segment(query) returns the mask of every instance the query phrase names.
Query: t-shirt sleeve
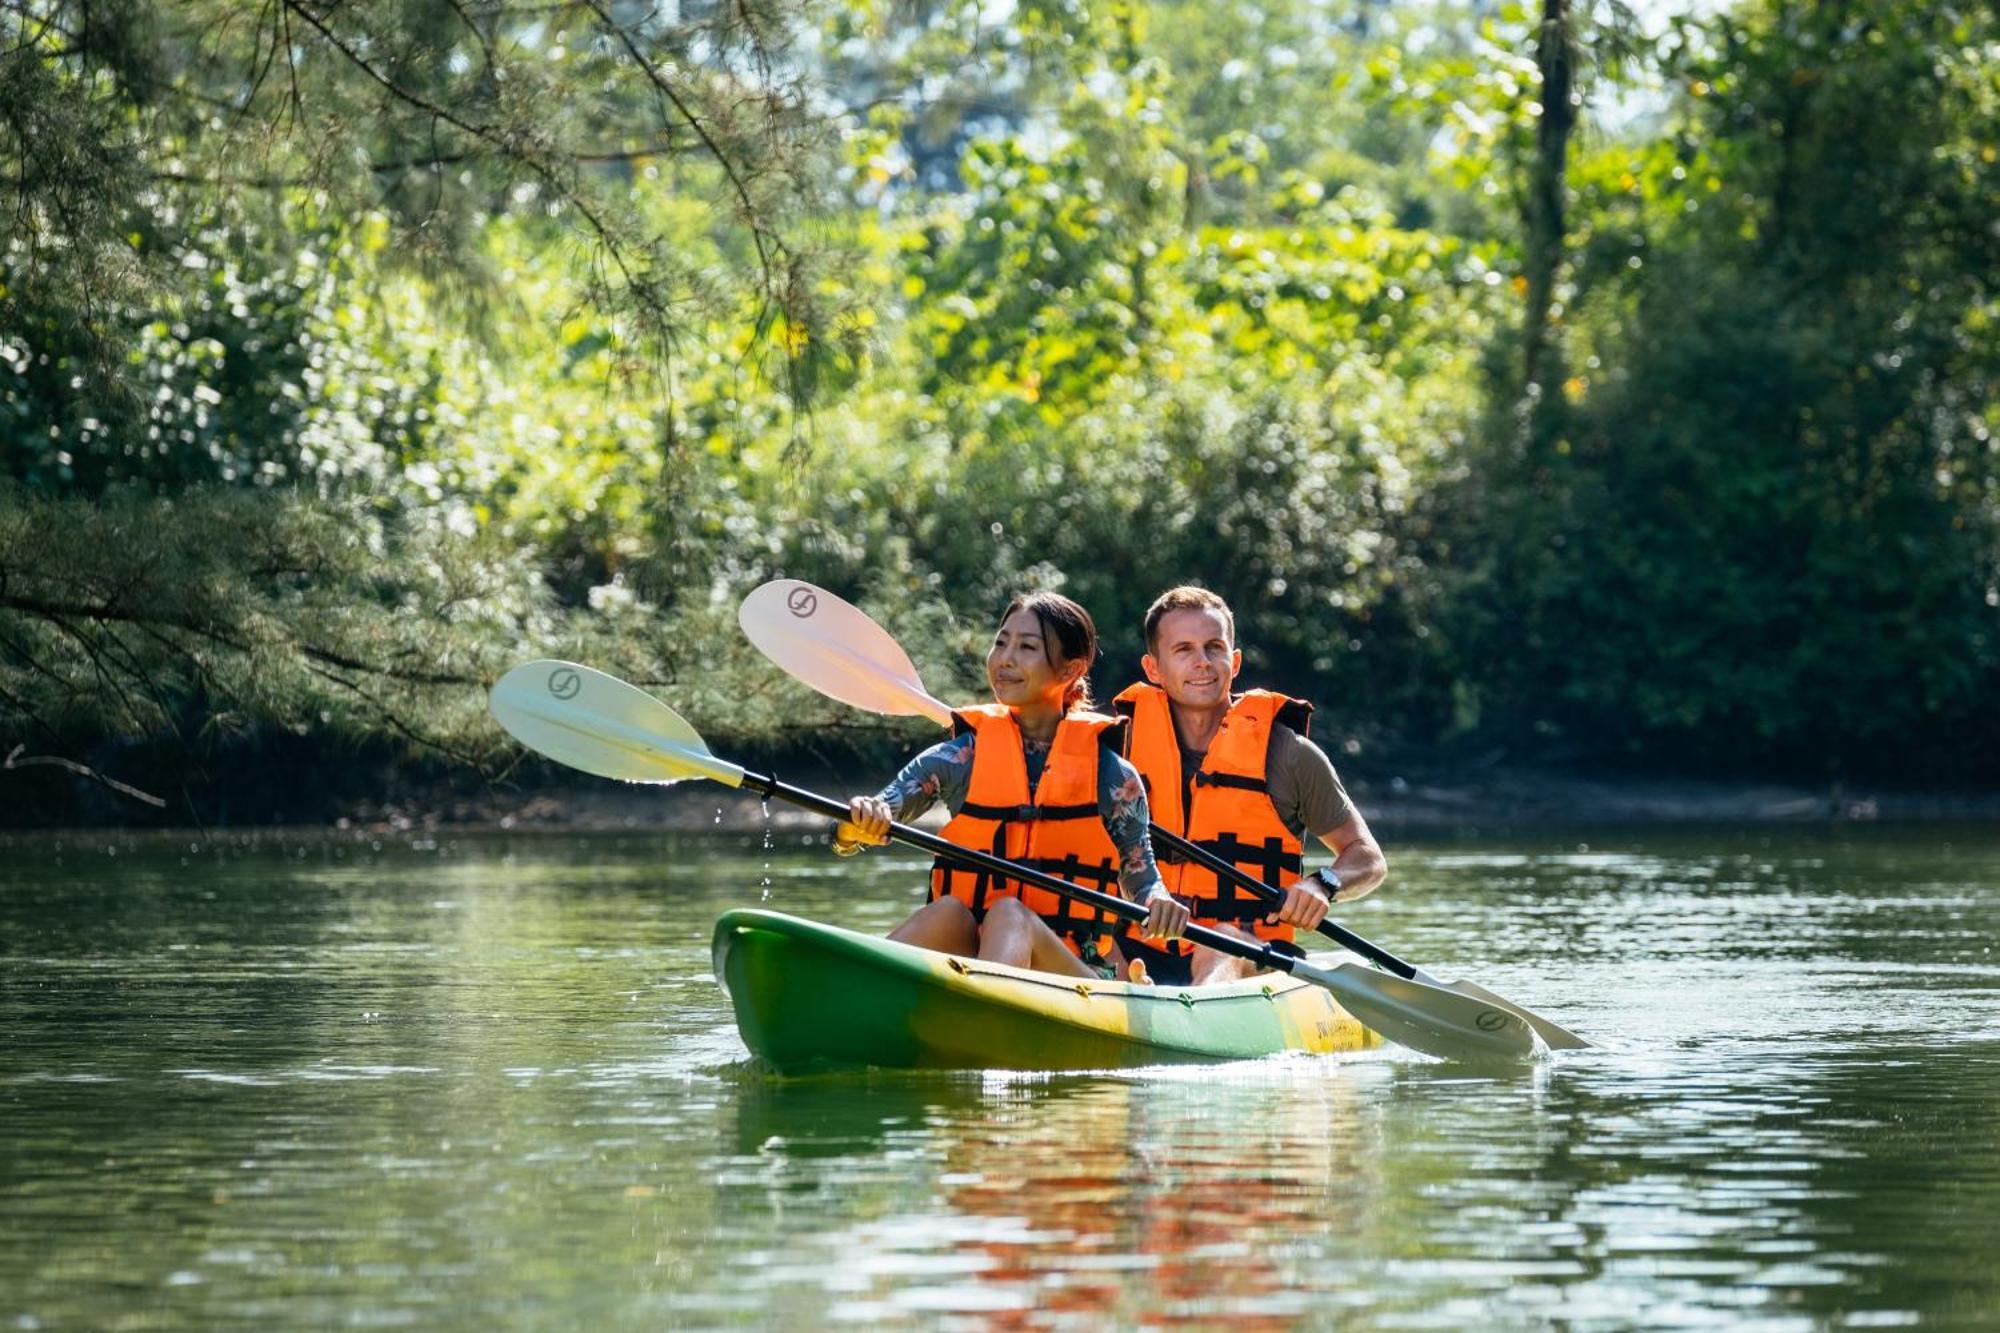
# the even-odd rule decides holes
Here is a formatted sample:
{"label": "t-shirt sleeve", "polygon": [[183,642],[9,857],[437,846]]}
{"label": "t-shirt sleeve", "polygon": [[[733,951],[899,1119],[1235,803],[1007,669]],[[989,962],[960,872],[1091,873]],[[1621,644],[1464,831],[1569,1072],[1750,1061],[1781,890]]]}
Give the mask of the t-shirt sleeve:
{"label": "t-shirt sleeve", "polygon": [[1282,821],[1301,837],[1329,832],[1353,817],[1353,806],[1329,758],[1318,745],[1287,727],[1277,726],[1273,730],[1268,769],[1269,795]]}

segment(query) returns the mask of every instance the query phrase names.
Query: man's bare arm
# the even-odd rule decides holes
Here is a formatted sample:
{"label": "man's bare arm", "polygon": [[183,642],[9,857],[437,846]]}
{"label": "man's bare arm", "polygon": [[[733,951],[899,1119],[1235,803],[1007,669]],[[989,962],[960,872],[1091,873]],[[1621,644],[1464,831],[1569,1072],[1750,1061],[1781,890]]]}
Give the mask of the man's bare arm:
{"label": "man's bare arm", "polygon": [[1382,883],[1387,873],[1386,858],[1359,811],[1350,808],[1349,819],[1331,829],[1314,835],[1336,855],[1333,868],[1340,881],[1340,887],[1335,902],[1349,902],[1365,897]]}

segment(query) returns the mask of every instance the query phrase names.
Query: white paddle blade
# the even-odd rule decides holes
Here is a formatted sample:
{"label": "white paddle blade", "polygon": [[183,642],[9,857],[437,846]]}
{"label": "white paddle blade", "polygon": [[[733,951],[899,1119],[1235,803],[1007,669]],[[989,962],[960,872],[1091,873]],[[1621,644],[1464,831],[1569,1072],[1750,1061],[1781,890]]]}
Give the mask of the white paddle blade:
{"label": "white paddle blade", "polygon": [[826,590],[800,580],[782,579],[765,583],[748,594],[739,608],[739,623],[750,642],[772,662],[804,684],[836,700],[867,711],[894,716],[918,715],[949,726],[951,709],[928,693],[908,655],[890,634],[858,608]]}
{"label": "white paddle blade", "polygon": [[[1554,1021],[1514,1003],[1471,981],[1461,980],[1447,984],[1449,989],[1511,1012],[1526,1022],[1552,1051],[1588,1049],[1594,1045],[1589,1040],[1563,1027]],[[1419,979],[1428,980],[1420,975]]]}
{"label": "white paddle blade", "polygon": [[520,742],[548,758],[589,773],[618,780],[665,784],[698,777],[740,787],[745,770],[712,755],[701,736],[673,709],[638,688],[588,666],[557,660],[539,660],[519,666],[506,673],[492,690],[488,707],[497,721]]}
{"label": "white paddle blade", "polygon": [[1341,963],[1327,969],[1298,963],[1292,973],[1327,987],[1359,1021],[1389,1040],[1424,1054],[1459,1062],[1523,1062],[1535,1057],[1539,1046],[1533,1029],[1516,1014],[1453,991],[1368,969],[1352,963]]}

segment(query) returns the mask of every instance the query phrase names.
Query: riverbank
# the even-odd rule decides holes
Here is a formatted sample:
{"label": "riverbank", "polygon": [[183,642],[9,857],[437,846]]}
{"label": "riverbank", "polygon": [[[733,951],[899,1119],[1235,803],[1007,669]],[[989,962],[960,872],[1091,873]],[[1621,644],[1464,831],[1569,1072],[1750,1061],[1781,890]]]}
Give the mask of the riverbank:
{"label": "riverbank", "polygon": [[[1588,776],[1530,769],[1493,769],[1468,782],[1392,777],[1360,779],[1348,783],[1356,804],[1377,832],[1453,833],[1559,826],[1740,823],[1774,825],[1885,822],[2000,823],[2000,792],[1912,792],[1843,786],[1817,790],[1775,783],[1740,783]],[[818,816],[774,802],[768,812],[756,796],[700,782],[665,788],[589,782],[524,793],[495,790],[436,802],[358,802],[335,817],[336,826],[403,830],[445,827],[550,828],[584,830],[744,830],[762,827],[814,828],[827,822]],[[831,795],[848,793],[852,775],[824,772],[784,774],[791,783]]]}
{"label": "riverbank", "polygon": [[[197,798],[202,814],[193,818],[185,801],[157,811],[70,774],[17,769],[0,773],[0,829],[20,832],[63,829],[350,829],[392,832],[445,829],[698,830],[750,830],[765,826],[767,814],[756,795],[698,781],[663,788],[552,774],[530,783],[488,783],[449,774],[426,781],[385,766],[372,784],[358,775],[340,792],[246,782],[232,783],[226,798]],[[1550,767],[1493,765],[1425,773],[1348,772],[1345,779],[1354,801],[1378,833],[1468,834],[1559,826],[1710,824],[2000,823],[2000,791],[1914,791],[1850,784],[1824,786],[1581,773]],[[854,763],[783,766],[778,775],[794,785],[840,797],[858,789]],[[807,829],[825,825],[820,817],[774,802],[767,819],[777,827]],[[69,800],[48,790],[26,791],[29,783],[71,784]]]}

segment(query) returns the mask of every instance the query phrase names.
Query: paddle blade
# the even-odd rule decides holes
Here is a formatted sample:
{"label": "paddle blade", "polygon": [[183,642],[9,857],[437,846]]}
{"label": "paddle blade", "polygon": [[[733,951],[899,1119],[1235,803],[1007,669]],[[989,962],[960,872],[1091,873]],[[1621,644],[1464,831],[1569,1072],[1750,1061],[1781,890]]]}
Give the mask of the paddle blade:
{"label": "paddle blade", "polygon": [[521,743],[547,757],[579,770],[618,780],[665,784],[698,777],[740,787],[745,770],[712,755],[700,734],[673,709],[638,688],[588,666],[557,660],[539,660],[516,667],[505,674],[492,690],[488,707],[497,721]]}
{"label": "paddle blade", "polygon": [[1293,975],[1325,985],[1358,1020],[1385,1038],[1424,1054],[1459,1062],[1520,1062],[1535,1058],[1539,1047],[1534,1031],[1520,1016],[1455,991],[1401,978],[1348,963],[1322,968],[1303,963],[1293,966]]}
{"label": "paddle blade", "polygon": [[926,717],[942,725],[950,725],[950,708],[927,692],[910,657],[890,634],[858,608],[831,593],[800,580],[782,579],[764,583],[746,596],[739,610],[739,622],[748,640],[773,663],[803,683],[835,700],[878,714]]}
{"label": "paddle blade", "polygon": [[1518,1005],[1471,981],[1462,980],[1448,983],[1448,988],[1515,1014],[1528,1024],[1552,1051],[1592,1048],[1593,1043],[1542,1015]]}

